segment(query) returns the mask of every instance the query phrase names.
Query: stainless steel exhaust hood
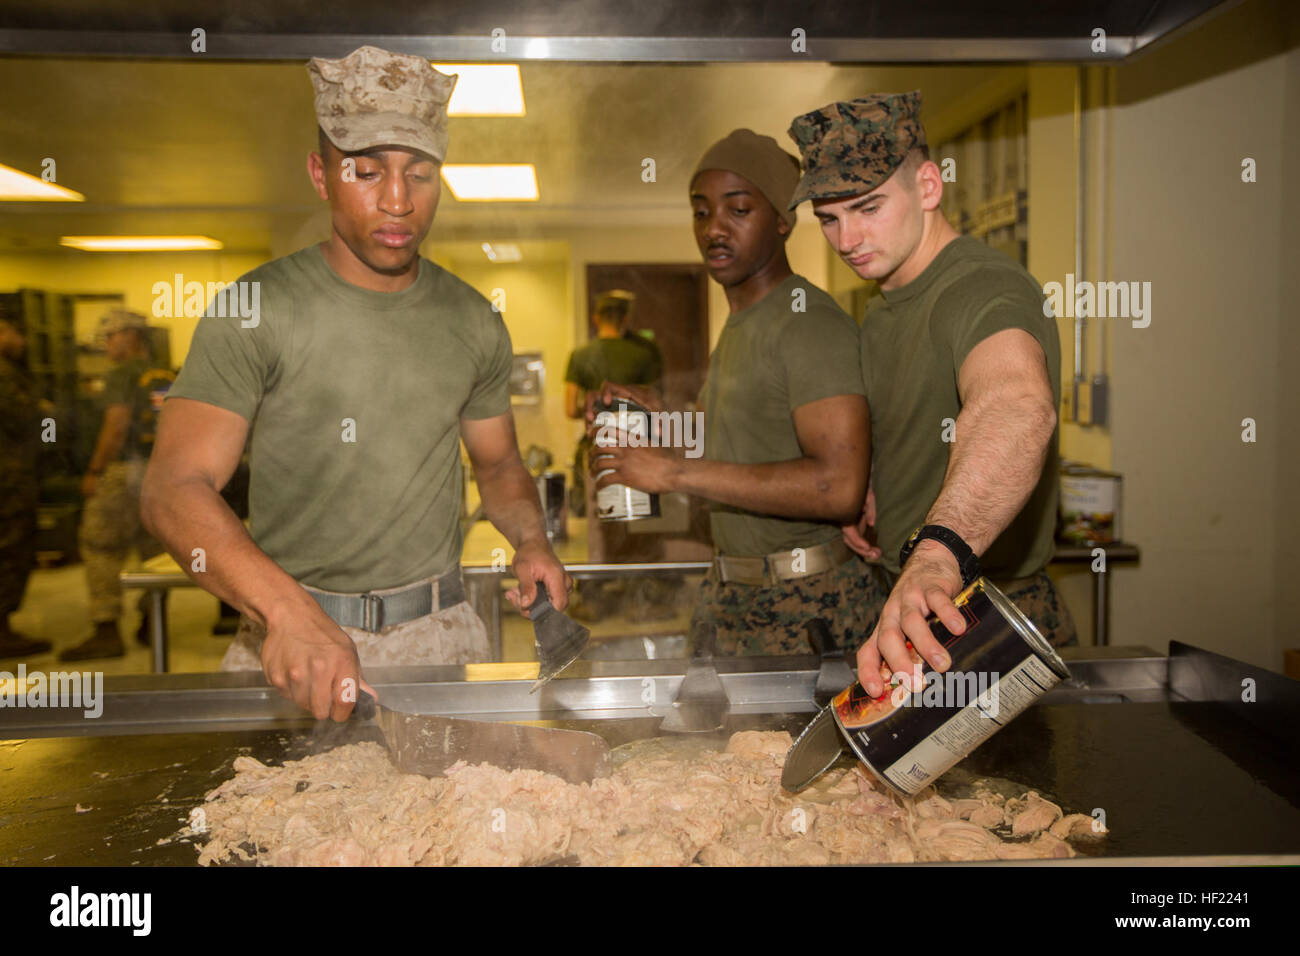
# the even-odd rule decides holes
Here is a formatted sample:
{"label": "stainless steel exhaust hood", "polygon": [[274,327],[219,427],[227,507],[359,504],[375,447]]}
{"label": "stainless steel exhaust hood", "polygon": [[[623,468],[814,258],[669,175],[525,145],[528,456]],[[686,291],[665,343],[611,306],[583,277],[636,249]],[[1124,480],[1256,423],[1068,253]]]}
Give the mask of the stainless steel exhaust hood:
{"label": "stainless steel exhaust hood", "polygon": [[[544,5],[516,0],[397,0],[374,4],[323,5],[316,0],[222,0],[197,7],[189,0],[41,0],[0,0],[0,54],[129,56],[219,59],[300,59],[310,56],[340,56],[365,43],[440,60],[509,60],[673,62],[810,60],[841,63],[932,62],[1117,61],[1218,8],[1234,5],[1232,0],[998,0],[981,4],[963,0],[863,0],[808,4],[805,0],[756,3],[674,0],[637,6],[622,0],[570,0]],[[195,30],[202,30],[203,53],[192,50]]]}

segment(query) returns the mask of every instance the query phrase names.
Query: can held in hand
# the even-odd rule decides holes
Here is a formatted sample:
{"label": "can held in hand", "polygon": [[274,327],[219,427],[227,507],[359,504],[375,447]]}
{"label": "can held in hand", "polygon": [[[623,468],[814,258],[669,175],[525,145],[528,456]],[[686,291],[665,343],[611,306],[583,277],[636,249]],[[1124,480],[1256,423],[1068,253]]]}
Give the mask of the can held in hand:
{"label": "can held in hand", "polygon": [[932,783],[1070,674],[1064,662],[1025,614],[988,580],[980,577],[953,599],[968,624],[964,634],[954,635],[932,614],[926,619],[933,634],[951,657],[950,669],[942,674],[933,670],[907,645],[921,666],[921,685],[910,689],[900,683],[877,698],[870,698],[859,682],[839,693],[829,705],[836,723],[853,752],[883,782],[898,793],[911,796]]}
{"label": "can held in hand", "polygon": [[[603,521],[630,521],[660,517],[659,494],[647,493],[622,484],[612,484],[596,490],[596,516]],[[621,397],[608,404],[596,400],[594,422],[597,432],[594,442],[596,449],[615,446],[616,439],[601,433],[615,427],[630,436],[642,436],[647,446],[651,440],[651,422],[648,410],[636,403]],[[610,472],[606,470],[596,473],[596,479]],[[593,449],[593,457],[599,459],[599,452]]]}

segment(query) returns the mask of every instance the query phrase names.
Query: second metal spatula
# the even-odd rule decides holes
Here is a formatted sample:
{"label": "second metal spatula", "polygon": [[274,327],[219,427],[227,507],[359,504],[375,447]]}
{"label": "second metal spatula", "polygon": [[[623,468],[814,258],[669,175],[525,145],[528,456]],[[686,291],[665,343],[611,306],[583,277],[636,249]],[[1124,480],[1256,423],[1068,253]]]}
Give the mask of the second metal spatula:
{"label": "second metal spatula", "polygon": [[539,664],[539,676],[530,689],[531,694],[557,675],[580,655],[590,641],[590,631],[558,610],[551,604],[546,586],[542,581],[537,581],[537,600],[527,609],[534,628],[536,650]]}
{"label": "second metal spatula", "polygon": [[714,655],[716,644],[716,627],[706,623],[696,628],[691,659],[672,706],[661,722],[660,729],[667,733],[713,733],[723,728],[729,711],[729,700],[714,663]]}

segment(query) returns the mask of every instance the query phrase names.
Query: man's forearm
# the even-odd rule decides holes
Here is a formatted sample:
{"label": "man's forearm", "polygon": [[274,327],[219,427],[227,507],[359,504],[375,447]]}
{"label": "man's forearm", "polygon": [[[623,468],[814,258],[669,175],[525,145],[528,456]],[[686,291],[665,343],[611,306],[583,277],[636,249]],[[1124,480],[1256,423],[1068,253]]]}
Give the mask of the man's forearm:
{"label": "man's forearm", "polygon": [[525,542],[546,541],[545,523],[535,482],[520,462],[516,461],[499,465],[488,471],[476,469],[476,478],[485,515],[516,549]]}
{"label": "man's forearm", "polygon": [[115,425],[105,424],[100,430],[95,449],[87,466],[87,470],[93,474],[101,473],[110,464],[117,460],[124,446],[128,428]]}
{"label": "man's forearm", "polygon": [[865,495],[865,477],[838,473],[823,462],[806,457],[782,462],[755,464],[741,464],[705,459],[682,458],[675,484],[677,490],[756,513],[792,518],[853,523],[859,519]]}
{"label": "man's forearm", "polygon": [[[141,501],[141,515],[146,529],[159,539],[185,572],[198,585],[264,626],[278,612],[310,598],[297,582],[254,543],[246,529],[222,497],[211,485],[198,478],[161,485],[147,478]],[[194,550],[202,548],[202,563]]]}
{"label": "man's forearm", "polygon": [[1038,482],[1056,423],[1055,407],[1041,399],[1024,397],[1009,401],[995,396],[975,406],[966,406],[955,421],[955,439],[943,485],[925,523],[943,525],[958,533],[977,555],[983,554],[1022,509]]}

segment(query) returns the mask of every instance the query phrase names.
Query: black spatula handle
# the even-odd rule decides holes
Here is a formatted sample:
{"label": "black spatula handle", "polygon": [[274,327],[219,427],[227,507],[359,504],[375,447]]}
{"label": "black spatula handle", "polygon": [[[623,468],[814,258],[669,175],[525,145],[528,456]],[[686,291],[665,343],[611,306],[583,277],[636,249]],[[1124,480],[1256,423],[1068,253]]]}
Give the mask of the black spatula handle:
{"label": "black spatula handle", "polygon": [[374,697],[362,689],[358,688],[358,696],[351,716],[360,720],[369,720],[375,717],[377,710],[377,703]]}
{"label": "black spatula handle", "polygon": [[530,619],[535,620],[542,614],[546,612],[554,609],[549,597],[549,594],[544,581],[538,580],[536,584],[537,591],[534,603],[528,608]]}

